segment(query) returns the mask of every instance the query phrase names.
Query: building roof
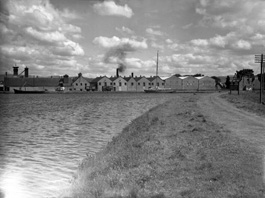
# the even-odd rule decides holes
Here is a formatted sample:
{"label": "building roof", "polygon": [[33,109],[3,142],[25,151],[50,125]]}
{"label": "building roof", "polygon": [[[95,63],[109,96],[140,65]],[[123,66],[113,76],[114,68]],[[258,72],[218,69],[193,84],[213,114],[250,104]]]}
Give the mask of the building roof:
{"label": "building roof", "polygon": [[127,82],[131,79],[134,79],[135,81],[135,78],[131,76],[127,77],[124,77],[124,78]]}
{"label": "building roof", "polygon": [[40,78],[42,77],[34,78],[16,77],[5,77],[4,81],[4,85],[8,87],[20,87],[24,86],[29,87],[55,87],[59,85],[59,82],[60,78]]}
{"label": "building roof", "polygon": [[112,81],[114,81],[120,77],[110,77],[109,79]]}
{"label": "building roof", "polygon": [[94,78],[90,78],[84,77],[82,78],[86,79],[89,83],[93,81]]}
{"label": "building roof", "polygon": [[152,76],[148,78],[147,78],[150,82],[154,81],[157,77],[158,78],[162,80],[159,76],[155,77],[157,76]]}
{"label": "building roof", "polygon": [[93,83],[96,83],[100,81],[101,79],[105,77],[107,78],[109,77],[103,76],[99,76],[101,77],[97,77],[93,79],[91,79],[93,80],[89,82]]}
{"label": "building roof", "polygon": [[148,80],[145,76],[136,77],[138,76],[134,77],[135,80],[138,81],[142,79],[143,78],[147,79]]}

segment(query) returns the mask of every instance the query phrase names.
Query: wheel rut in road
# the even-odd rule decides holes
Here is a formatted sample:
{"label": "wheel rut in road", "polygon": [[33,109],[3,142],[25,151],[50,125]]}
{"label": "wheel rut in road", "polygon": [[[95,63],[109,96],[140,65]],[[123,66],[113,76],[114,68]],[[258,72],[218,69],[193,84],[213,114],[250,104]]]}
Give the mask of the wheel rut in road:
{"label": "wheel rut in road", "polygon": [[[210,94],[204,95],[199,99],[197,103],[200,109],[200,111],[212,121],[225,129],[229,130],[234,135],[249,142],[260,150],[263,154],[263,161],[264,173],[265,171],[265,118],[243,110],[239,109],[235,107],[230,103],[223,99],[219,97],[221,93]],[[263,176],[264,181],[265,183],[265,176]]]}

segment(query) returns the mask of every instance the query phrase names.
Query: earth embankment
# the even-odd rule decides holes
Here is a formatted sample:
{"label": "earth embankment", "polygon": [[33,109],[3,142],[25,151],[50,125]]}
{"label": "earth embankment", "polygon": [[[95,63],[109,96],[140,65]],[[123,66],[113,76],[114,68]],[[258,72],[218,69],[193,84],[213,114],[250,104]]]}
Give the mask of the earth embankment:
{"label": "earth embankment", "polygon": [[[241,197],[260,198],[264,196],[265,191],[263,177],[264,173],[263,164],[263,155],[261,147],[256,147],[255,142],[244,136],[239,135],[240,129],[235,122],[231,122],[232,118],[247,123],[248,116],[236,118],[242,114],[234,110],[238,114],[231,115],[231,119],[226,119],[231,113],[220,108],[229,106],[223,106],[217,95],[196,94],[176,94],[176,98],[149,111],[135,120],[107,145],[105,149],[95,156],[87,157],[80,166],[71,190],[70,195],[64,197],[79,198],[174,198],[190,197],[219,198],[237,198]],[[265,138],[256,130],[256,137]],[[249,121],[251,125],[258,125],[253,121]]]}

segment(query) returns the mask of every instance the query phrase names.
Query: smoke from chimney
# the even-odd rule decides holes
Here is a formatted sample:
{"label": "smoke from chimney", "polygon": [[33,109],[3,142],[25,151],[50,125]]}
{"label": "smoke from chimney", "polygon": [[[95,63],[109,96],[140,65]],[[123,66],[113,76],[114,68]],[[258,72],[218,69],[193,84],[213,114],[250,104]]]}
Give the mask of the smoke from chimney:
{"label": "smoke from chimney", "polygon": [[126,68],[126,63],[125,59],[128,52],[132,52],[136,50],[129,44],[124,44],[113,48],[112,48],[108,51],[107,52],[104,57],[104,62],[107,63],[111,63],[116,62],[118,65],[118,67],[116,71],[116,73],[118,77],[118,72],[124,72]]}

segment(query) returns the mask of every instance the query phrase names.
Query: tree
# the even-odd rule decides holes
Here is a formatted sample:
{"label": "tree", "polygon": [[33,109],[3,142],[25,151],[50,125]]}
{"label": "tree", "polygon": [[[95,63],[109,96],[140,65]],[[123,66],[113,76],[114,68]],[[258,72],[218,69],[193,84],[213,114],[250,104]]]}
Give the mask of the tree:
{"label": "tree", "polygon": [[254,71],[251,69],[243,69],[239,71],[236,71],[237,79],[242,79],[244,77],[254,78]]}
{"label": "tree", "polygon": [[182,76],[180,74],[176,74],[173,76],[180,77]]}
{"label": "tree", "polygon": [[226,88],[229,89],[230,89],[230,83],[231,85],[230,78],[231,77],[227,76],[225,84],[226,84]]}
{"label": "tree", "polygon": [[221,79],[218,77],[214,76],[210,77],[213,78],[215,81],[215,85],[217,89],[217,86],[221,86],[219,87],[224,88],[221,82]]}
{"label": "tree", "polygon": [[[258,74],[257,76],[259,81],[261,81],[261,74]],[[263,79],[265,79],[265,72],[263,75]]]}
{"label": "tree", "polygon": [[221,81],[222,80],[218,77],[214,76],[210,77],[212,78],[217,82],[215,83],[220,83]]}
{"label": "tree", "polygon": [[[265,72],[262,76],[263,76],[264,82],[263,86],[265,89]],[[259,81],[261,82],[261,78],[261,74],[258,74],[257,76]]]}
{"label": "tree", "polygon": [[193,77],[201,77],[205,75],[201,74],[198,74],[200,73],[193,75]]}

